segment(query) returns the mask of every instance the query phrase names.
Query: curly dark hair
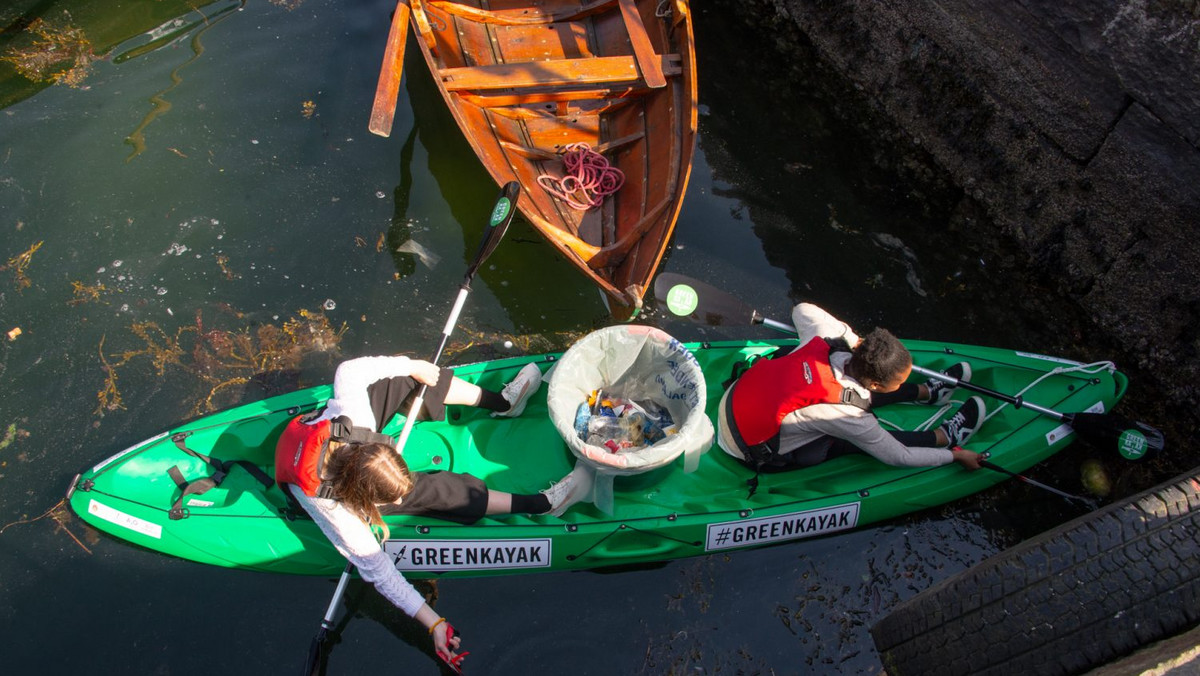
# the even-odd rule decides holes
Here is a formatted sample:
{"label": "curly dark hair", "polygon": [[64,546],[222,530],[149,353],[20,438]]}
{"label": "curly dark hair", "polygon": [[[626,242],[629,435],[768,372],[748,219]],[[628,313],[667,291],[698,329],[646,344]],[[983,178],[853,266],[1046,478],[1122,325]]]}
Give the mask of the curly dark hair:
{"label": "curly dark hair", "polygon": [[877,327],[865,336],[854,350],[850,362],[850,368],[860,381],[870,380],[879,383],[889,382],[904,372],[912,363],[911,355],[901,342],[888,330]]}

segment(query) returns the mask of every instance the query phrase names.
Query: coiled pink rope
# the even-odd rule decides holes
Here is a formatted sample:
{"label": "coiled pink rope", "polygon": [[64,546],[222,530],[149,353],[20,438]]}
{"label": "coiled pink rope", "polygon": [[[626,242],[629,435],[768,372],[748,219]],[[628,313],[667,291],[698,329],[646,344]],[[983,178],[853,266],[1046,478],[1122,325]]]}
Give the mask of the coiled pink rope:
{"label": "coiled pink rope", "polygon": [[566,174],[561,178],[548,174],[538,175],[537,182],[548,192],[562,200],[574,209],[583,211],[600,205],[605,197],[614,193],[621,188],[625,180],[624,174],[619,169],[612,167],[606,158],[591,149],[588,144],[580,142],[567,145],[561,159]]}

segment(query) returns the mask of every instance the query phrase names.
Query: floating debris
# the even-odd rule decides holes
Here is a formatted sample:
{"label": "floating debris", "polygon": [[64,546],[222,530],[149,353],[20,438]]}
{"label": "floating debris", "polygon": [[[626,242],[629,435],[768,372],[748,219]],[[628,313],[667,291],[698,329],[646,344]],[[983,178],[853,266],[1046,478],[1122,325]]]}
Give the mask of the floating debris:
{"label": "floating debris", "polygon": [[102,294],[108,291],[102,282],[94,285],[86,285],[79,281],[73,281],[72,285],[74,296],[72,300],[68,301],[68,305],[77,305],[88,302],[98,302]]}
{"label": "floating debris", "polygon": [[875,243],[882,248],[898,252],[903,256],[901,262],[906,270],[906,280],[911,288],[922,298],[928,295],[923,288],[915,267],[918,259],[915,253],[899,238],[888,233],[872,233],[871,236]]}
{"label": "floating debris", "polygon": [[227,280],[232,280],[241,276],[232,272],[227,265],[229,258],[223,255],[216,255],[216,262]]}
{"label": "floating debris", "polygon": [[82,549],[89,554],[93,553],[66,526],[75,520],[66,506],[66,499],[64,498],[40,515],[32,519],[26,518],[11,522],[0,528],[0,535],[11,526],[33,523],[49,517],[55,522],[57,530],[65,533]]}
{"label": "floating debris", "polygon": [[106,354],[102,336],[99,351],[105,382],[97,394],[98,406],[94,413],[101,416],[110,411],[125,409],[118,385],[118,371],[134,360],[149,359],[159,377],[165,375],[169,367],[178,368],[209,388],[193,405],[191,413],[197,415],[217,409],[216,397],[229,388],[250,383],[253,378],[266,374],[298,370],[307,355],[326,352],[330,359],[335,358],[346,324],[334,328],[324,313],[302,309],[281,325],[267,324],[230,330],[206,327],[198,310],[193,324],[181,327],[172,335],[168,334],[155,322],[137,322],[128,328],[145,346],[118,354]]}
{"label": "floating debris", "polygon": [[6,335],[9,341],[13,341],[22,334],[22,329],[19,327],[15,327],[8,331]]}
{"label": "floating debris", "polygon": [[35,19],[24,29],[22,39],[28,35],[28,46],[12,46],[1,56],[0,60],[11,63],[22,76],[34,82],[50,82],[76,88],[80,87],[90,71],[92,63],[97,60],[92,44],[82,29],[72,25],[70,14],[64,10],[62,20]]}
{"label": "floating debris", "polygon": [[0,266],[0,270],[12,270],[18,290],[23,292],[24,289],[31,286],[31,281],[27,275],[26,271],[32,260],[33,255],[40,249],[45,241],[39,241],[24,252],[9,259],[6,265]]}
{"label": "floating debris", "polygon": [[503,357],[510,357],[514,347],[520,354],[529,354],[562,351],[586,335],[587,331],[569,331],[540,334],[528,334],[516,335],[504,333],[488,333],[461,326],[456,331],[468,337],[467,341],[453,341],[446,348],[443,355],[448,358],[469,353],[472,361],[477,359],[481,361]]}
{"label": "floating debris", "polygon": [[838,220],[836,207],[832,204],[827,204],[829,216],[828,221],[829,226],[832,230],[849,234],[861,234],[861,231],[845,225]]}
{"label": "floating debris", "polygon": [[31,434],[26,430],[19,428],[16,422],[9,424],[0,440],[0,451],[5,449],[18,439],[28,438]]}
{"label": "floating debris", "polygon": [[302,103],[302,116],[306,119],[311,119],[316,111],[316,104],[311,100],[307,100]]}
{"label": "floating debris", "polygon": [[400,253],[409,253],[415,255],[421,263],[430,269],[434,268],[440,261],[440,257],[425,247],[414,240],[411,239],[396,248],[396,251]]}

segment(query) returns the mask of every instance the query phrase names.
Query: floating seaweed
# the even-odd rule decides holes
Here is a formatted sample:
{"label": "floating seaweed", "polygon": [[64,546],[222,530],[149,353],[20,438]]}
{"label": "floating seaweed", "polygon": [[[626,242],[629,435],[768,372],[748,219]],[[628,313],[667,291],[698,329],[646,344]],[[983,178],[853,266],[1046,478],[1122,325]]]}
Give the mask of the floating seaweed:
{"label": "floating seaweed", "polygon": [[509,334],[501,332],[491,333],[473,330],[467,327],[459,327],[459,333],[464,334],[467,340],[459,340],[449,343],[442,354],[447,358],[469,354],[472,359],[485,360],[520,354],[529,354],[562,351],[585,335],[587,331],[569,331],[527,334]]}
{"label": "floating seaweed", "polygon": [[72,306],[94,301],[98,302],[102,294],[107,293],[106,287],[101,283],[93,285],[86,285],[79,281],[73,281],[72,285],[74,296],[72,300],[68,301],[68,305]]}
{"label": "floating seaweed", "polygon": [[34,19],[23,31],[29,38],[27,46],[13,46],[0,55],[0,59],[12,64],[21,75],[34,82],[49,82],[79,88],[89,73],[93,62],[97,60],[92,44],[82,29],[72,25],[70,14],[64,10],[61,21]]}
{"label": "floating seaweed", "polygon": [[[171,335],[154,322],[136,322],[128,328],[142,343],[142,347],[117,354],[106,354],[103,336],[100,345],[100,359],[105,375],[104,384],[97,394],[99,404],[94,414],[102,415],[106,412],[125,408],[118,385],[118,370],[135,361],[149,360],[157,375],[164,376],[170,366],[194,377],[207,390],[192,406],[191,415],[197,415],[216,410],[218,397],[228,389],[249,384],[263,374],[298,370],[306,356],[317,352],[335,356],[347,325],[335,328],[324,313],[300,309],[297,314],[280,325],[270,324],[229,329],[206,326],[200,311],[196,313],[194,323],[179,328]],[[239,318],[241,313],[227,313]]]}
{"label": "floating seaweed", "polygon": [[27,277],[26,271],[32,260],[34,253],[38,251],[45,241],[39,241],[24,252],[8,260],[6,265],[0,266],[0,270],[12,270],[18,290],[21,291],[31,286],[31,280]]}
{"label": "floating seaweed", "polygon": [[227,280],[232,280],[241,276],[231,272],[228,266],[228,257],[223,255],[218,255],[216,258],[216,262]]}
{"label": "floating seaweed", "polygon": [[[56,530],[66,534],[82,549],[89,554],[93,553],[67,526],[75,520],[66,504],[66,499],[64,498],[36,518],[24,518],[7,524],[0,528],[0,535],[11,526],[34,523],[48,517],[56,523]],[[90,537],[88,532],[84,537]]]}
{"label": "floating seaweed", "polygon": [[16,421],[8,425],[0,439],[0,450],[4,450],[19,438],[23,439],[29,437],[29,431],[19,428]]}

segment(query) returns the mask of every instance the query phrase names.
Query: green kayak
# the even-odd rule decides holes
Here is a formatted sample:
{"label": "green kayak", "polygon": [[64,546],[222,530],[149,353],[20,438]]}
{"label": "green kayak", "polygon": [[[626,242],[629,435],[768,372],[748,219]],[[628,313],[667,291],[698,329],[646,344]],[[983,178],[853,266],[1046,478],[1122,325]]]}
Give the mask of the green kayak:
{"label": "green kayak", "polygon": [[[1007,479],[1003,473],[982,470],[970,473],[957,464],[923,468],[891,467],[865,455],[842,456],[812,468],[762,475],[752,497],[746,483],[755,474],[713,445],[690,474],[682,470],[683,459],[642,474],[615,477],[611,515],[586,502],[575,505],[561,517],[513,515],[486,518],[470,527],[430,518],[388,517],[392,537],[384,545],[409,577],[459,576],[593,568],[654,562],[813,537],[868,525],[959,499]],[[75,513],[96,528],[150,549],[208,564],[297,574],[336,575],[346,563],[312,521],[269,482],[276,439],[292,416],[320,407],[331,394],[330,386],[319,386],[232,408],[176,427],[114,454],[76,477],[67,495]],[[544,385],[518,419],[492,418],[483,410],[451,406],[447,421],[417,423],[403,453],[413,470],[466,472],[481,478],[493,489],[532,494],[568,473],[576,461],[549,418]],[[1126,391],[1127,378],[1109,365],[1084,366],[1072,361],[1023,352],[922,341],[905,341],[917,365],[940,370],[964,359],[972,364],[972,382],[1062,412],[1109,412]],[[991,416],[967,446],[1008,470],[1019,473],[1064,448],[1075,437],[1070,427],[1053,418],[984,397]],[[706,377],[708,416],[714,420],[723,385],[734,367],[795,340],[687,343]],[[496,391],[529,361],[547,371],[560,354],[505,359],[456,367],[456,375]],[[876,410],[880,420],[904,430],[928,424],[939,408],[902,403]],[[205,486],[215,474],[220,483],[203,492],[185,493],[180,486]],[[384,431],[397,436],[404,422],[399,414]],[[963,400],[972,393],[959,390],[954,400]]]}

